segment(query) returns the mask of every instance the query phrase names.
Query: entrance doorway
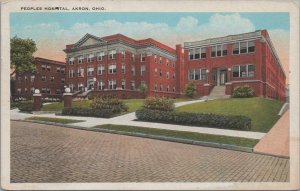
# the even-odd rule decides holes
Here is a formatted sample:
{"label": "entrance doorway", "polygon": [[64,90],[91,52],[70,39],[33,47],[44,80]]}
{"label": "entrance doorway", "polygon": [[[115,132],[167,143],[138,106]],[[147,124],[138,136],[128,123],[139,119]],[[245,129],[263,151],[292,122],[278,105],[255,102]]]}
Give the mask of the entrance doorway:
{"label": "entrance doorway", "polygon": [[227,81],[227,69],[218,69],[217,74],[217,85],[220,86],[225,85],[225,84]]}

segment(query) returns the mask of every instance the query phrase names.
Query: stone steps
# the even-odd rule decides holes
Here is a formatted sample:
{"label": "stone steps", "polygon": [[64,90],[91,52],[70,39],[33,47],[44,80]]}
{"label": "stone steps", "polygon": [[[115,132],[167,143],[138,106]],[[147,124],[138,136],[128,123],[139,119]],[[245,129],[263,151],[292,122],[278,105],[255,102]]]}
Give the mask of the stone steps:
{"label": "stone steps", "polygon": [[208,97],[208,99],[223,99],[230,98],[230,95],[226,95],[225,92],[225,86],[215,86],[212,90]]}

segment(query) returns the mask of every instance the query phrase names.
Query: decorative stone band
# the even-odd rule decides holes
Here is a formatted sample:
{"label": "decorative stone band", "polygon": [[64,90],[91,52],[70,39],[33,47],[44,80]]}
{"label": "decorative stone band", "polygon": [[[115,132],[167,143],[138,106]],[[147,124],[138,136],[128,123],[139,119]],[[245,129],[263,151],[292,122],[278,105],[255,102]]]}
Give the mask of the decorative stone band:
{"label": "decorative stone band", "polygon": [[34,94],[32,95],[37,97],[38,96],[42,96],[40,93],[38,94]]}
{"label": "decorative stone band", "polygon": [[63,96],[72,96],[74,94],[70,93],[63,93]]}
{"label": "decorative stone band", "polygon": [[211,84],[207,84],[207,83],[202,86],[211,86]]}

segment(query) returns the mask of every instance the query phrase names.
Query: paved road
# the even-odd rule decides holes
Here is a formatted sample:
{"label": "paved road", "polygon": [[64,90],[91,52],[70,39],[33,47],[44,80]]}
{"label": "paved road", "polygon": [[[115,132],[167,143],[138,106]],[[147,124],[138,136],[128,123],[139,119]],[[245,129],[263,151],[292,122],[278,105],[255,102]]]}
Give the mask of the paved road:
{"label": "paved road", "polygon": [[73,129],[47,125],[12,121],[11,126],[11,182],[18,183],[30,182],[32,183],[43,182],[47,183],[54,182],[160,182],[175,181],[180,182],[229,181],[289,181],[289,160],[281,158],[250,153],[183,144],[142,138]]}

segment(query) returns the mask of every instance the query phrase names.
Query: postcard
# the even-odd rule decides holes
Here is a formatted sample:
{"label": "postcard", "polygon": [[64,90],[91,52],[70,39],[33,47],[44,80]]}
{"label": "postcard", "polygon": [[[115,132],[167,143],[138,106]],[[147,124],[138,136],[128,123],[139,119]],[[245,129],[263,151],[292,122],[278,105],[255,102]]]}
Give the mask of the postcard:
{"label": "postcard", "polygon": [[69,1],[26,0],[1,2],[1,188],[5,190],[239,190],[299,190],[299,9],[299,2],[291,0],[285,1],[257,0],[191,1],[118,0]]}

